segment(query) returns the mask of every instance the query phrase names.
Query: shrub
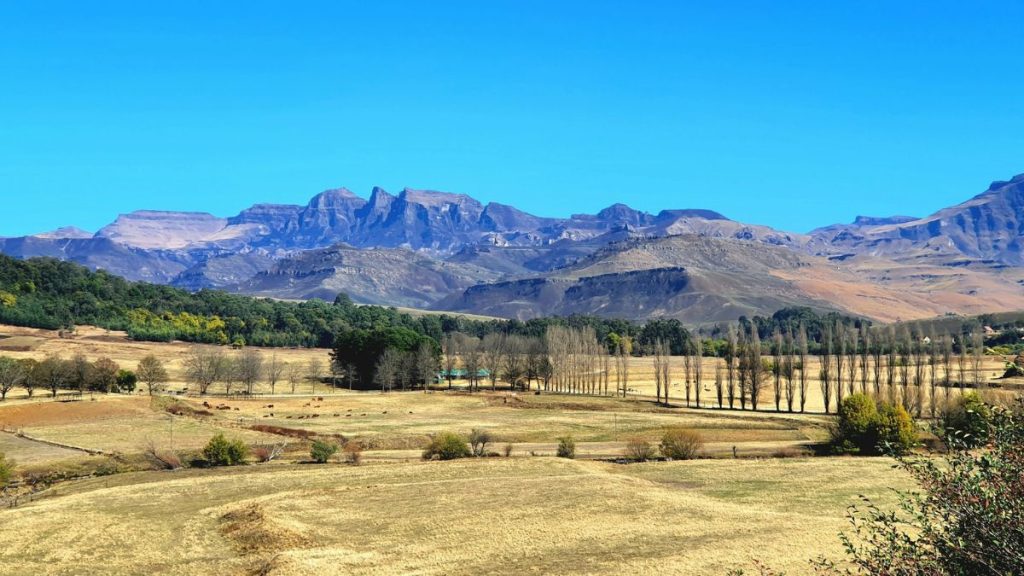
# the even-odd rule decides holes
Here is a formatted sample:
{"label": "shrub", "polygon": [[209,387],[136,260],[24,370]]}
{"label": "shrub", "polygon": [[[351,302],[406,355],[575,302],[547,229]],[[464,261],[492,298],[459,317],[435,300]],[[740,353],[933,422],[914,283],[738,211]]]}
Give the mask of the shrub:
{"label": "shrub", "polygon": [[847,396],[839,406],[835,433],[836,447],[841,452],[868,454],[877,452],[878,440],[876,433],[876,424],[878,420],[878,407],[873,399],[864,394],[858,393]]}
{"label": "shrub", "polygon": [[556,453],[557,456],[563,458],[574,459],[576,448],[574,440],[570,435],[565,437],[559,438],[559,442]]}
{"label": "shrub", "polygon": [[665,457],[675,460],[687,460],[695,458],[698,452],[703,446],[703,440],[701,435],[694,431],[682,428],[670,428],[664,432],[660,445],[661,454]]}
{"label": "shrub", "polygon": [[487,430],[474,428],[469,435],[469,442],[471,446],[473,455],[478,457],[486,455],[486,447],[492,440],[491,434]]}
{"label": "shrub", "polygon": [[510,443],[508,443],[504,445],[503,453],[506,458],[511,456],[512,453],[514,449],[514,445]]}
{"label": "shrub", "polygon": [[961,396],[948,406],[942,415],[940,423],[940,434],[949,443],[957,442],[971,448],[983,445],[988,440],[991,415],[991,410],[983,401],[977,392],[972,391]]}
{"label": "shrub", "polygon": [[469,457],[471,453],[469,445],[463,437],[457,434],[450,432],[442,432],[434,437],[423,451],[422,459],[429,460],[433,459],[448,460]]}
{"label": "shrub", "polygon": [[905,454],[916,444],[917,436],[915,424],[909,413],[900,405],[891,405],[885,402],[875,402],[865,394],[852,394],[844,399],[838,410],[838,418],[832,430],[833,449],[838,452],[866,455],[877,455],[883,453]]}
{"label": "shrub", "polygon": [[229,466],[243,464],[248,454],[248,447],[240,440],[227,440],[223,433],[218,433],[210,440],[203,450],[203,455],[207,464],[211,466]]}
{"label": "shrub", "polygon": [[345,462],[354,465],[359,465],[361,462],[363,449],[360,443],[355,441],[348,441],[342,449]]}
{"label": "shrub", "polygon": [[639,462],[643,462],[652,459],[655,454],[654,447],[646,440],[640,437],[633,437],[627,440],[624,454],[626,458]]}
{"label": "shrub", "polygon": [[121,369],[116,373],[116,384],[117,388],[120,392],[131,393],[135,391],[138,380],[137,376],[133,371]]}
{"label": "shrub", "polygon": [[10,460],[7,460],[4,454],[0,452],[0,488],[5,487],[12,479],[14,472],[14,462]]}
{"label": "shrub", "polygon": [[878,411],[878,421],[875,428],[875,435],[878,439],[880,450],[889,454],[902,455],[910,452],[917,442],[917,430],[913,419],[902,405],[890,405],[882,402]]}
{"label": "shrub", "polygon": [[1024,420],[1021,415],[993,407],[991,411],[990,442],[980,449],[971,449],[955,443],[939,463],[930,457],[897,457],[899,466],[910,474],[920,486],[919,491],[899,492],[900,504],[897,512],[885,512],[867,499],[864,506],[852,508],[848,516],[854,531],[840,535],[848,557],[839,566],[828,560],[818,560],[818,572],[827,575],[931,576],[988,574],[995,575],[1024,574],[1024,495]]}
{"label": "shrub", "polygon": [[338,450],[338,446],[333,443],[321,440],[314,440],[311,446],[310,453],[311,458],[316,462],[322,464],[327,462]]}

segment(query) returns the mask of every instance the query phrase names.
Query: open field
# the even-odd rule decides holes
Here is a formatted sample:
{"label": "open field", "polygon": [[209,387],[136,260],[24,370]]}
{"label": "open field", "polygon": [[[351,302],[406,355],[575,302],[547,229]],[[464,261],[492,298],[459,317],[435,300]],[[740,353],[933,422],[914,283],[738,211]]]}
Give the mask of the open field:
{"label": "open field", "polygon": [[[0,575],[13,574],[510,574],[721,574],[759,559],[790,574],[809,574],[808,560],[822,554],[841,556],[837,532],[845,527],[844,511],[861,493],[892,505],[892,488],[906,487],[909,480],[886,459],[809,456],[827,436],[827,415],[685,408],[681,386],[674,386],[671,407],[655,406],[651,358],[636,358],[631,365],[631,394],[625,399],[483,389],[471,394],[461,390],[362,392],[301,384],[297,392],[248,398],[99,394],[76,400],[12,397],[0,407],[0,448],[28,476],[69,478],[114,470],[122,473],[56,482],[16,508],[0,508]],[[130,368],[145,354],[156,354],[170,365],[173,392],[183,388],[181,361],[189,345],[128,342],[120,335],[85,328],[75,339],[59,339],[49,332],[4,327],[0,333],[36,340],[32,350],[0,354],[38,358],[50,353],[107,356]],[[225,469],[152,470],[144,453],[149,446],[189,458],[219,431],[250,445],[287,444],[285,454],[275,462]],[[656,444],[664,430],[675,425],[699,431],[705,442],[700,461],[617,464],[628,438],[641,437]],[[494,435],[488,450],[500,453],[512,443],[511,457],[421,463],[420,451],[431,435],[444,430],[465,434],[477,427]],[[356,440],[365,447],[364,466],[307,464],[310,437]],[[325,350],[276,350],[288,362],[326,361]],[[577,460],[553,458],[559,437],[572,436],[577,444]],[[673,381],[682,376],[682,359],[675,358]],[[810,411],[821,393],[812,381]],[[707,359],[704,374],[713,376],[713,360]],[[711,400],[710,376],[704,399]]]}
{"label": "open field", "polygon": [[545,458],[503,458],[471,461],[345,466],[275,466],[226,470],[128,474],[61,487],[58,495],[0,513],[0,573],[5,574],[432,574],[666,574],[723,575],[729,567],[748,567],[754,557],[795,573],[808,573],[807,560],[821,554],[839,555],[836,532],[843,528],[843,509],[861,493],[892,503],[887,487],[906,483],[884,459],[718,460],[624,465]]}

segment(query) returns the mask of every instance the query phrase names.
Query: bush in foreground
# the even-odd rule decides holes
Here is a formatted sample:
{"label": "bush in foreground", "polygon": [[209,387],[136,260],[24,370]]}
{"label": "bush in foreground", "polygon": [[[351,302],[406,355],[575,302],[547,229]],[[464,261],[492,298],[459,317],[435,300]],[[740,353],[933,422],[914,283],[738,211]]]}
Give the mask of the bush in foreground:
{"label": "bush in foreground", "polygon": [[570,435],[565,437],[559,438],[559,443],[556,451],[556,455],[561,458],[574,459],[576,448],[574,440]]}
{"label": "bush in foreground", "polygon": [[864,508],[852,507],[849,516],[854,532],[840,536],[848,556],[841,566],[827,560],[820,560],[817,567],[821,573],[834,575],[925,576],[1007,575],[1024,573],[1024,481],[1024,403],[1017,414],[1001,409],[992,409],[989,441],[974,449],[959,443],[951,444],[949,453],[940,460],[926,457],[897,457],[900,466],[920,484],[920,492],[900,492],[899,513],[884,512],[866,498]]}
{"label": "bush in foreground", "polygon": [[223,433],[218,433],[210,440],[203,450],[203,456],[207,464],[211,466],[229,466],[243,464],[248,454],[248,447],[240,440],[227,440]]}
{"label": "bush in foreground", "polygon": [[433,438],[424,450],[422,456],[424,460],[430,460],[434,459],[443,460],[451,460],[461,458],[469,457],[471,453],[469,445],[463,437],[452,432],[442,432]]}
{"label": "bush in foreground", "polygon": [[916,427],[910,414],[899,404],[893,405],[883,402],[876,402],[870,397],[864,394],[856,393],[845,398],[839,408],[837,421],[832,431],[833,448],[838,452],[866,455],[876,455],[884,453],[904,454],[910,451],[917,442]]}
{"label": "bush in foreground", "polygon": [[325,463],[338,451],[339,447],[335,444],[331,442],[320,440],[314,440],[311,446],[310,453],[311,458],[316,462],[321,464]]}
{"label": "bush in foreground", "polygon": [[663,456],[675,460],[687,460],[695,458],[697,454],[703,447],[703,440],[700,434],[692,430],[681,428],[669,428],[664,433],[660,445],[660,451]]}

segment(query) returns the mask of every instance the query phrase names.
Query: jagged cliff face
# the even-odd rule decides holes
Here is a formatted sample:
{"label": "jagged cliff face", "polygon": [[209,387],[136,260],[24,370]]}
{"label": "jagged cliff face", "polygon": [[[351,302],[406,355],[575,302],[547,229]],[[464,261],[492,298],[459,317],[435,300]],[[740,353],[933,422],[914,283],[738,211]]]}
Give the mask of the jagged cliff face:
{"label": "jagged cliff face", "polygon": [[287,298],[331,297],[345,291],[361,302],[451,309],[522,318],[548,314],[591,313],[632,318],[673,317],[695,322],[772,312],[780,306],[799,305],[837,309],[879,318],[903,318],[947,312],[1024,308],[1024,175],[991,186],[973,199],[926,217],[858,217],[850,224],[834,224],[801,235],[731,220],[716,212],[702,209],[665,210],[653,215],[617,203],[595,214],[575,214],[567,218],[539,217],[502,203],[484,204],[466,195],[406,188],[394,195],[375,187],[366,200],[343,187],[322,192],[303,205],[257,204],[228,219],[201,213],[141,211],[123,215],[94,235],[71,227],[24,238],[0,238],[0,251],[19,257],[47,256],[70,260],[132,279],[168,283],[194,290],[209,287]]}

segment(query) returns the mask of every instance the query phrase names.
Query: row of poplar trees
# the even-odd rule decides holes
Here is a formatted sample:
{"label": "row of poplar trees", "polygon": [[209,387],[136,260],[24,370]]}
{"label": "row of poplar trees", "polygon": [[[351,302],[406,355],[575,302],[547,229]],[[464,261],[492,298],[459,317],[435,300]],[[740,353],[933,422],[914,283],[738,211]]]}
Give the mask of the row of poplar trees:
{"label": "row of poplar trees", "polygon": [[[723,345],[713,346],[702,338],[690,337],[684,343],[682,355],[671,355],[669,343],[659,340],[637,351],[626,337],[611,344],[599,340],[593,329],[552,326],[540,337],[493,333],[480,338],[459,333],[448,334],[442,343],[442,374],[450,386],[457,377],[468,379],[470,390],[479,390],[482,384],[496,390],[499,381],[514,389],[532,389],[571,394],[626,396],[630,391],[630,359],[638,354],[651,359],[657,403],[668,405],[673,399],[688,406],[760,410],[767,404],[776,411],[803,412],[807,409],[811,383],[817,381],[826,414],[833,411],[846,395],[860,392],[903,405],[909,412],[920,416],[927,410],[934,416],[952,388],[981,387],[985,380],[982,367],[984,345],[980,334],[930,336],[892,328],[874,329],[837,322],[825,327],[812,355],[807,331],[802,325],[791,331],[777,330],[765,341],[753,325],[734,325],[728,328]],[[710,372],[705,359],[711,350],[717,351]],[[681,397],[672,398],[672,390],[682,385]],[[682,365],[682,375],[673,373]]]}

